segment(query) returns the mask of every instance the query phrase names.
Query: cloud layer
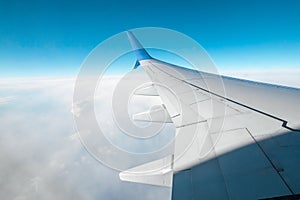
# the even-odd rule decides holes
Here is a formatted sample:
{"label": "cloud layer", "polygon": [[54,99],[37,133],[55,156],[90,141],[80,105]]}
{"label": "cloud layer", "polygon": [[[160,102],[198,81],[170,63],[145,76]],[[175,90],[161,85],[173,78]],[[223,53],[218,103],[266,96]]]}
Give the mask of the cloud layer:
{"label": "cloud layer", "polygon": [[[123,182],[119,180],[118,171],[115,171],[103,165],[97,161],[84,149],[77,136],[75,131],[73,118],[71,111],[74,79],[32,80],[5,80],[5,83],[1,82],[1,96],[0,113],[1,122],[0,131],[0,195],[2,199],[50,199],[142,199],[150,199],[167,198],[169,191],[168,189]],[[9,102],[12,96],[14,100]]]}
{"label": "cloud layer", "polygon": [[[29,200],[72,199],[167,199],[170,195],[170,189],[124,182],[119,181],[119,172],[105,166],[92,157],[85,149],[81,143],[74,127],[73,114],[79,115],[82,110],[82,105],[76,105],[72,107],[74,79],[1,79],[0,84],[0,117],[1,121],[0,132],[0,193],[1,199]],[[300,86],[299,77],[299,71],[263,72],[228,72],[225,74],[245,78],[292,86]],[[125,140],[125,136],[120,136],[113,124],[104,120],[109,114],[103,115],[97,115],[97,121],[104,123],[104,127],[116,144],[120,144]],[[108,96],[112,94],[109,90],[110,85],[106,85],[103,93],[96,95],[97,103],[95,108],[104,112],[110,105]],[[149,108],[151,102],[143,103],[145,99],[136,99],[132,101],[136,107],[131,108],[132,113]],[[108,78],[107,84],[115,84],[114,79]],[[123,165],[132,165],[132,160]],[[151,103],[159,103],[156,99]],[[132,148],[129,142],[126,146]],[[136,148],[147,146],[143,144]]]}

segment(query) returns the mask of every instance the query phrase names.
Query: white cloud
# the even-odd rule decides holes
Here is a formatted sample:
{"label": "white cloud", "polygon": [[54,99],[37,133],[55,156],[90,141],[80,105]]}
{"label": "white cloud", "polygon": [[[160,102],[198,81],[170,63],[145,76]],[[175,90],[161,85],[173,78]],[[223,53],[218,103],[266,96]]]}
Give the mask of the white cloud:
{"label": "white cloud", "polygon": [[[2,199],[40,199],[44,200],[57,199],[140,199],[141,195],[144,199],[162,198],[170,193],[166,188],[155,188],[150,186],[120,182],[118,175],[119,172],[108,168],[97,161],[86,152],[74,131],[74,126],[73,117],[70,111],[72,103],[73,89],[74,82],[70,80],[28,80],[5,80],[5,87],[0,87],[1,94],[7,97],[15,97],[10,104],[1,104],[2,108],[0,112],[1,123],[0,130],[0,186],[0,195]],[[9,98],[4,101],[7,102]]]}
{"label": "white cloud", "polygon": [[221,74],[234,77],[246,79],[255,81],[264,82],[272,84],[287,86],[300,88],[300,69],[263,69],[257,70],[224,70],[220,72]]}
{"label": "white cloud", "polygon": [[[57,199],[142,199],[166,199],[169,195],[170,189],[123,182],[119,180],[118,171],[112,170],[95,160],[83,147],[74,128],[74,123],[71,108],[78,117],[82,109],[81,104],[72,105],[74,79],[38,79],[34,80],[26,79],[5,79],[0,81],[1,103],[0,116],[1,120],[0,133],[0,195],[2,199],[40,199],[44,200]],[[269,80],[278,83],[288,83],[294,86],[300,86],[299,71],[281,72],[271,72],[266,71],[262,73],[256,72],[232,72],[226,74],[250,79]],[[99,108],[103,113],[104,107],[109,108],[110,103],[107,97],[112,93],[107,87],[100,95],[96,96]],[[119,137],[111,123],[106,121],[105,125],[114,138],[116,143],[124,141],[124,137]],[[143,104],[144,99],[136,99],[134,103],[139,108],[134,108],[132,112],[144,111],[149,105]],[[103,150],[112,153],[110,148],[98,146]],[[109,115],[105,113],[98,120],[102,120]],[[154,99],[153,102],[159,103]]]}
{"label": "white cloud", "polygon": [[13,96],[7,96],[5,97],[0,97],[0,105],[3,104],[9,103],[10,102],[14,100],[16,98]]}

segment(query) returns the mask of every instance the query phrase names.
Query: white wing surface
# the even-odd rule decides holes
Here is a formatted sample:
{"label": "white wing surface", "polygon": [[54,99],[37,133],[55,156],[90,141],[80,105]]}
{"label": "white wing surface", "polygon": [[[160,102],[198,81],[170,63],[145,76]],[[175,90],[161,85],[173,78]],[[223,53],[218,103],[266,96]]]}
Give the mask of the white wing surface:
{"label": "white wing surface", "polygon": [[174,153],[168,157],[139,166],[120,173],[121,180],[172,187],[172,199],[259,199],[276,197],[289,198],[299,198],[300,188],[300,90],[298,89],[254,82],[197,71],[175,66],[153,58],[145,51],[132,33],[128,32],[129,39],[137,55],[138,63],[145,71],[153,82],[154,90],[150,88],[138,92],[144,95],[159,95],[163,102],[163,106],[149,113],[137,115],[136,119],[147,120],[151,116],[157,121],[172,122],[176,128],[176,133]]}

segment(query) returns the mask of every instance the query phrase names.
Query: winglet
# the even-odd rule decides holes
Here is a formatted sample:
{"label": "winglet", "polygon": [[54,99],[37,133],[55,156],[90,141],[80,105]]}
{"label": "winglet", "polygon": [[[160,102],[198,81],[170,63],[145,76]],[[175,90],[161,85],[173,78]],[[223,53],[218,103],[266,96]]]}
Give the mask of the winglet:
{"label": "winglet", "polygon": [[128,31],[127,30],[127,35],[130,43],[132,47],[136,54],[137,60],[138,61],[150,59],[152,59],[152,58],[148,53],[143,47],[141,44],[133,34],[132,32]]}

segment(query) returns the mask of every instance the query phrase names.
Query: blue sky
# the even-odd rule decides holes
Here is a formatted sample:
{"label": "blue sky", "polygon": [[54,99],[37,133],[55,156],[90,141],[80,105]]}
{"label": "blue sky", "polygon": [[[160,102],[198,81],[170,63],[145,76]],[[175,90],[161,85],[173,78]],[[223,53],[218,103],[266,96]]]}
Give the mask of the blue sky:
{"label": "blue sky", "polygon": [[37,76],[57,76],[76,75],[81,64],[90,51],[102,41],[113,35],[125,30],[149,26],[170,28],[181,32],[195,39],[206,49],[218,66],[223,69],[259,68],[300,68],[300,61],[299,57],[300,51],[300,1],[294,0],[281,1],[277,0],[260,0],[198,1],[123,1],[119,0],[101,1],[48,1],[44,0],[36,1],[12,1],[0,1],[0,77]]}

